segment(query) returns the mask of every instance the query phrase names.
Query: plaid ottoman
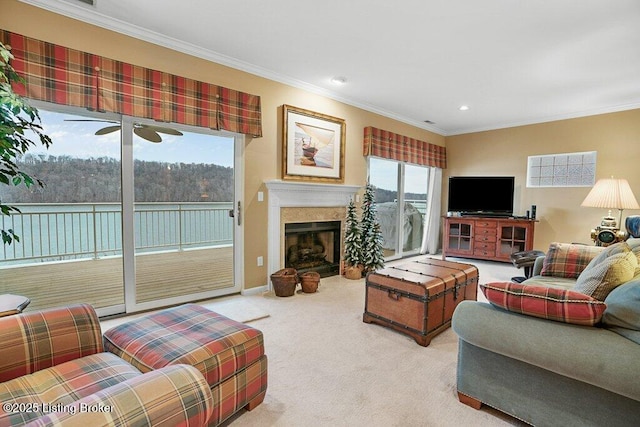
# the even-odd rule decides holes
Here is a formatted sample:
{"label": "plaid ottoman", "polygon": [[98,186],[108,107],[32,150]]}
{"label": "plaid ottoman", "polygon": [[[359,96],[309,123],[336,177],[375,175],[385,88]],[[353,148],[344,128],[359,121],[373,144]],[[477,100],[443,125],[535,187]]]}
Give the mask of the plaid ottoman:
{"label": "plaid ottoman", "polygon": [[262,402],[266,393],[267,383],[267,358],[264,352],[264,344],[262,332],[247,325],[235,321],[195,304],[187,304],[164,310],[138,318],[113,328],[104,333],[104,346],[106,350],[115,354],[143,372],[154,370],[168,365],[179,364],[192,365],[202,372],[210,386],[214,397],[214,413],[212,425],[216,425],[222,422],[242,408],[251,410]]}

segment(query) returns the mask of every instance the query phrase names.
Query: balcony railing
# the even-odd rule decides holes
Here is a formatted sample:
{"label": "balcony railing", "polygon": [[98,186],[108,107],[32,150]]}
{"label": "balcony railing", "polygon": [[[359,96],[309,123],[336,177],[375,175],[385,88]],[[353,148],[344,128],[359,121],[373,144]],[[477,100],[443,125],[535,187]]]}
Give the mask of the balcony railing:
{"label": "balcony railing", "polygon": [[[21,241],[3,247],[0,257],[0,265],[10,265],[34,262],[60,261],[87,258],[98,258],[122,254],[122,226],[121,205],[117,203],[76,203],[72,204],[16,204],[21,212],[1,219],[2,229],[13,229]],[[233,243],[233,221],[227,216],[233,202],[211,202],[207,203],[136,203],[134,216],[136,253],[143,252],[229,245]]]}

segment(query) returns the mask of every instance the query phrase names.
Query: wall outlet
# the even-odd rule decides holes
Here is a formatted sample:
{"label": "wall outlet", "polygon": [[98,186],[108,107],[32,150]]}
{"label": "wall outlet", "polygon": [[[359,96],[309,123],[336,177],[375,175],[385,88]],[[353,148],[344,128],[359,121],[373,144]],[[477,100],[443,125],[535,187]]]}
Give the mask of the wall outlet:
{"label": "wall outlet", "polygon": [[261,267],[262,266],[264,265],[264,261],[262,256],[258,256],[257,259],[257,266]]}

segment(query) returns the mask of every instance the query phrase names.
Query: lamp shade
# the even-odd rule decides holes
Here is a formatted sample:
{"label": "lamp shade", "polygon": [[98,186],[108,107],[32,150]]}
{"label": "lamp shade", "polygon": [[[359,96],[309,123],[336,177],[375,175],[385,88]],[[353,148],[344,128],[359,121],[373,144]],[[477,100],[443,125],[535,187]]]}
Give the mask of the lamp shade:
{"label": "lamp shade", "polygon": [[589,207],[593,207],[611,209],[640,209],[640,207],[626,179],[617,179],[611,178],[609,179],[602,179],[598,180],[580,206]]}

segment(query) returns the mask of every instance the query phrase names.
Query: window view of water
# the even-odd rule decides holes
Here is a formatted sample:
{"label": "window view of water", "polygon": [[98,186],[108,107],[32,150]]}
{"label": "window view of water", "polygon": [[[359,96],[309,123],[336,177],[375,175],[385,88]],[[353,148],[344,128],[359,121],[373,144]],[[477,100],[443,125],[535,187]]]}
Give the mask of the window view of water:
{"label": "window view of water", "polygon": [[235,199],[235,138],[183,127],[179,131],[166,124],[128,119],[121,126],[119,118],[96,114],[88,116],[39,108],[44,132],[51,137],[53,144],[48,150],[38,146],[17,161],[21,170],[44,182],[44,186],[0,186],[0,200],[21,210],[17,213],[0,216],[0,228],[14,231],[20,239],[0,249],[0,292],[29,296],[34,309],[76,302],[87,302],[112,314],[124,309],[126,288],[135,288],[133,304],[145,304],[196,295],[202,296],[234,286],[234,221],[228,216]]}

